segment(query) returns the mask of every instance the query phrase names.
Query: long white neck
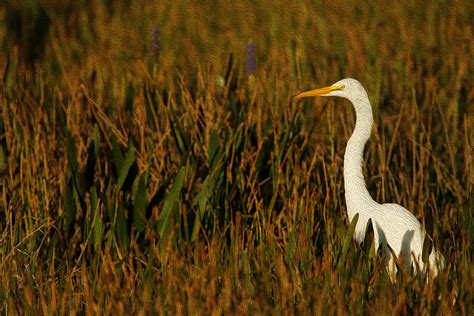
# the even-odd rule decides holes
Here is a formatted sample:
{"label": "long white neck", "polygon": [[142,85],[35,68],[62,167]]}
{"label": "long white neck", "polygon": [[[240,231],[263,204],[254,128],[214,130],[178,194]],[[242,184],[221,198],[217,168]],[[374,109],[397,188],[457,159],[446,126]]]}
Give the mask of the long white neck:
{"label": "long white neck", "polygon": [[373,120],[371,105],[367,95],[364,90],[364,93],[350,99],[354,106],[356,113],[356,124],[353,133],[348,141],[344,158],[344,176],[345,194],[347,209],[349,220],[352,220],[353,216],[357,213],[370,211],[370,206],[376,204],[370,195],[366,187],[362,170],[363,154],[365,144],[370,137]]}

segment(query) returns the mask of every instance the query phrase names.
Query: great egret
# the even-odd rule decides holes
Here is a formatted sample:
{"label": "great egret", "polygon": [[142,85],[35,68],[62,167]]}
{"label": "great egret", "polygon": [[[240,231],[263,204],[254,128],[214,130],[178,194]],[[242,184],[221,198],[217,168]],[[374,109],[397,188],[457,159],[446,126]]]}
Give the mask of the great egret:
{"label": "great egret", "polygon": [[[382,244],[387,244],[407,267],[414,267],[416,273],[416,263],[422,271],[426,271],[422,256],[424,239],[426,235],[422,225],[411,212],[397,204],[380,204],[373,200],[366,187],[362,171],[363,153],[364,147],[371,134],[371,129],[373,121],[372,108],[367,93],[358,80],[348,78],[339,81],[330,86],[300,93],[293,97],[297,99],[316,96],[336,96],[348,99],[353,104],[356,114],[356,123],[355,128],[347,144],[344,159],[344,179],[345,195],[348,217],[351,222],[356,213],[360,215],[354,233],[354,239],[359,243],[363,242],[368,221],[372,220],[374,231],[374,239],[376,250]],[[428,260],[431,276],[435,277],[438,273],[438,268],[444,268],[445,263],[442,254],[433,248]],[[390,276],[393,281],[397,272],[394,260],[387,246],[385,250],[389,258],[388,270]]]}

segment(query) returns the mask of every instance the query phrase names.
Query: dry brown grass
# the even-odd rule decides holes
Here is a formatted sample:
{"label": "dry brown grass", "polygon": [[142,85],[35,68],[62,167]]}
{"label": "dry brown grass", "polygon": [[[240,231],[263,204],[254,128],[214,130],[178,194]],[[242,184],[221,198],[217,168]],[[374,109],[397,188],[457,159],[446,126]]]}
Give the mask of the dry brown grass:
{"label": "dry brown grass", "polygon": [[[83,314],[223,314],[468,314],[472,308],[472,183],[473,73],[472,11],[468,1],[426,1],[420,4],[375,1],[354,6],[342,0],[316,4],[306,1],[290,6],[283,2],[256,4],[247,1],[235,3],[169,2],[107,6],[97,1],[62,4],[51,1],[41,2],[52,21],[43,52],[29,65],[24,49],[26,44],[13,38],[7,22],[0,26],[4,54],[0,54],[0,65],[3,72],[0,94],[0,225],[2,229],[0,265],[0,308],[3,313]],[[366,147],[366,171],[369,190],[377,201],[399,203],[413,210],[447,260],[447,269],[431,284],[402,272],[396,286],[390,283],[381,259],[370,252],[370,238],[361,248],[352,241],[347,255],[342,250],[347,231],[342,172],[342,162],[346,142],[355,123],[351,106],[342,100],[310,101],[298,106],[288,100],[297,91],[351,76],[365,84],[375,111],[374,135]],[[23,7],[10,2],[0,10],[3,19],[17,12],[28,17],[23,26],[23,39],[27,37],[33,4]],[[257,46],[258,70],[253,76],[245,76],[245,48],[250,40]],[[159,52],[151,50],[151,34],[154,24],[161,27]]]}

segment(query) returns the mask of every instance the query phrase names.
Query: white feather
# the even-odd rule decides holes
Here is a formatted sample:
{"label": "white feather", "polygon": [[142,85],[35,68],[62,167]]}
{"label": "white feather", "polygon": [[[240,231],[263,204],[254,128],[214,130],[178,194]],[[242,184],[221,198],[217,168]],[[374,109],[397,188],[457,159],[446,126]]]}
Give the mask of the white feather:
{"label": "white feather", "polygon": [[[354,239],[360,244],[364,239],[368,222],[371,218],[374,229],[374,241],[377,249],[384,244],[388,244],[400,260],[405,263],[408,267],[412,266],[416,272],[416,263],[423,272],[429,268],[433,277],[437,276],[439,268],[444,268],[445,264],[443,256],[433,248],[429,258],[429,267],[425,267],[422,257],[423,243],[426,236],[424,228],[414,215],[402,206],[395,204],[380,204],[374,201],[367,189],[362,170],[364,145],[370,137],[373,120],[372,109],[367,93],[361,84],[355,79],[348,78],[339,81],[330,87],[314,90],[296,95],[296,97],[320,96],[336,96],[346,98],[353,104],[356,114],[356,124],[353,133],[348,141],[344,158],[344,183],[346,204],[349,221],[352,221],[355,214],[359,213],[359,219],[354,232]],[[396,267],[389,248],[384,250],[390,259],[388,269],[390,276],[394,281],[396,273]]]}

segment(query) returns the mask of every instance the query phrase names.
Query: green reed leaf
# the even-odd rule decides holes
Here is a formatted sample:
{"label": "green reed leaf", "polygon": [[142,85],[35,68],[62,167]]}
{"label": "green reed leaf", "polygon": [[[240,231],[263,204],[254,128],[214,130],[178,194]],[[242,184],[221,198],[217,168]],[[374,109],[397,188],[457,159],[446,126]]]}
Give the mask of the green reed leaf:
{"label": "green reed leaf", "polygon": [[146,206],[148,193],[146,176],[145,174],[140,177],[137,189],[134,197],[133,206],[133,222],[135,227],[138,232],[144,231],[146,224]]}
{"label": "green reed leaf", "polygon": [[357,213],[356,213],[351,222],[348,230],[345,237],[343,245],[341,257],[339,259],[338,265],[338,269],[342,269],[346,261],[347,254],[349,250],[350,245],[351,245],[355,229],[356,226],[359,218],[359,214]]}
{"label": "green reed leaf", "polygon": [[166,198],[165,199],[162,211],[161,210],[160,218],[158,224],[158,232],[161,238],[165,238],[167,233],[168,233],[171,226],[171,216],[173,211],[176,211],[176,204],[178,203],[179,197],[184,181],[184,167],[181,167]]}

